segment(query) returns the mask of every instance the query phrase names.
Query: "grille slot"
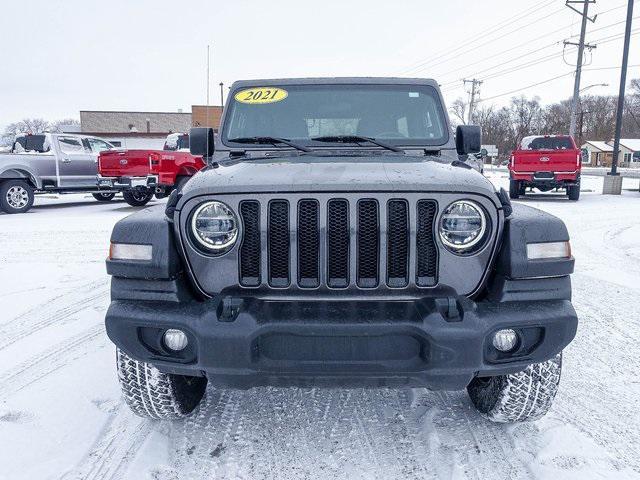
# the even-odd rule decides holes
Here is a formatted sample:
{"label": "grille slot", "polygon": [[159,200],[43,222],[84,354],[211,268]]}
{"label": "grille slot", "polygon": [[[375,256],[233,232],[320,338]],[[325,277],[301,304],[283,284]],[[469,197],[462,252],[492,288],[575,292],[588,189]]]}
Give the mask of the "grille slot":
{"label": "grille slot", "polygon": [[435,231],[435,222],[437,207],[436,202],[431,200],[419,200],[417,206],[417,216],[416,249],[417,258],[416,267],[416,284],[419,286],[434,286],[437,282],[437,274],[438,254],[434,239]]}
{"label": "grille slot", "polygon": [[333,199],[328,202],[327,216],[327,259],[328,265],[327,270],[327,282],[329,287],[334,288],[344,288],[348,286],[349,282],[349,265],[350,243],[349,220],[349,205],[347,201],[342,199]]}
{"label": "grille slot", "polygon": [[372,199],[358,200],[358,214],[357,219],[358,223],[357,242],[357,286],[367,288],[375,288],[378,284],[379,250],[379,227],[378,204],[376,200]]}
{"label": "grille slot", "polygon": [[305,199],[300,201],[298,205],[298,241],[297,245],[298,249],[298,283],[300,287],[307,288],[313,288],[318,287],[320,282],[319,273],[320,251],[319,212],[319,204],[317,200],[309,200]]}
{"label": "grille slot", "polygon": [[274,287],[285,287],[289,285],[290,281],[290,268],[289,205],[287,201],[283,200],[274,200],[269,203],[268,241],[269,279],[269,284]]}
{"label": "grille slot", "polygon": [[405,200],[390,200],[387,205],[387,284],[391,287],[406,287],[408,283],[409,243],[409,228],[408,205]]}
{"label": "grille slot", "polygon": [[240,213],[242,218],[244,229],[244,235],[239,255],[240,273],[240,283],[244,286],[258,286],[261,281],[261,244],[260,221],[260,206],[259,202],[253,200],[251,201],[243,201],[240,205]]}

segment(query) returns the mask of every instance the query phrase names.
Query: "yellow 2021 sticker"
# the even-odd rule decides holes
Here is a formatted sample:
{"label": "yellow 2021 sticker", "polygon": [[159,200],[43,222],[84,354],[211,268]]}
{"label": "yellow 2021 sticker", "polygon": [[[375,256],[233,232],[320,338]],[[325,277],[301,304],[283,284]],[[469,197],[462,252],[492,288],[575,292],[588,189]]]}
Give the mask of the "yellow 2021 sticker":
{"label": "yellow 2021 sticker", "polygon": [[283,100],[288,97],[288,92],[283,89],[275,87],[253,87],[255,88],[246,89],[236,93],[234,97],[236,101],[248,104],[264,104],[278,102]]}

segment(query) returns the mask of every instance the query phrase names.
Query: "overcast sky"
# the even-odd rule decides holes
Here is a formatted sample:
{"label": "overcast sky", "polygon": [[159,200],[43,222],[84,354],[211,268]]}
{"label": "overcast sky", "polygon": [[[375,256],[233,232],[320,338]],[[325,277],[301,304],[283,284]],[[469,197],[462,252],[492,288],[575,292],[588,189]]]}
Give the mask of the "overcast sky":
{"label": "overcast sky", "polygon": [[[191,105],[206,102],[206,44],[212,44],[211,104],[220,104],[219,82],[225,82],[225,88],[237,79],[320,76],[410,76],[435,78],[442,84],[447,103],[465,94],[460,78],[485,78],[480,94],[486,103],[504,104],[513,95],[539,96],[543,104],[569,97],[573,89],[572,67],[577,57],[569,46],[563,61],[561,41],[579,33],[580,16],[564,6],[564,0],[427,0],[374,2],[370,0],[326,0],[318,2],[294,0],[250,1],[76,0],[27,0],[4,2],[0,19],[0,127],[29,116],[48,119],[79,118],[79,110],[190,111]],[[582,86],[606,82],[610,86],[591,88],[590,93],[617,94],[622,47],[624,24],[627,0],[598,0],[589,10],[600,14],[594,24],[588,24],[587,41],[599,44],[589,56]],[[632,36],[629,78],[640,77],[640,35]],[[565,74],[569,75],[511,94],[506,93]],[[640,16],[640,1],[636,1],[634,16]],[[634,29],[640,30],[640,24],[634,20]],[[521,68],[546,58],[545,62]]]}

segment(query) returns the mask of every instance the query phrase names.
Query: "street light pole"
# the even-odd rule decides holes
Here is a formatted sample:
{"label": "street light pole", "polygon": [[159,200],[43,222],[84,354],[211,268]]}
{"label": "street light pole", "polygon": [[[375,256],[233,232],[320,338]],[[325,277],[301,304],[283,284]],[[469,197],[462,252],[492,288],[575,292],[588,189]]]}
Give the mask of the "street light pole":
{"label": "street light pole", "polygon": [[222,82],[219,83],[220,89],[220,96],[221,100],[220,100],[222,108],[224,105],[224,96],[223,89],[224,83]]}
{"label": "street light pole", "polygon": [[628,0],[627,14],[626,21],[624,43],[623,55],[620,79],[619,93],[617,105],[616,125],[615,132],[613,151],[612,167],[609,175],[614,176],[618,175],[617,168],[621,133],[622,125],[627,71],[630,40],[630,32],[632,24],[632,20],[634,0]]}
{"label": "street light pole", "polygon": [[630,41],[634,0],[628,0],[626,23],[625,30],[623,54],[620,78],[619,92],[617,104],[616,121],[612,163],[611,170],[604,179],[603,194],[609,194],[620,195],[622,190],[622,179],[617,171],[618,159],[620,148],[620,141],[623,117],[623,112],[625,96],[626,79]]}
{"label": "street light pole", "polygon": [[210,101],[209,91],[210,89],[210,45],[207,45],[207,58],[206,79],[206,104],[208,108]]}

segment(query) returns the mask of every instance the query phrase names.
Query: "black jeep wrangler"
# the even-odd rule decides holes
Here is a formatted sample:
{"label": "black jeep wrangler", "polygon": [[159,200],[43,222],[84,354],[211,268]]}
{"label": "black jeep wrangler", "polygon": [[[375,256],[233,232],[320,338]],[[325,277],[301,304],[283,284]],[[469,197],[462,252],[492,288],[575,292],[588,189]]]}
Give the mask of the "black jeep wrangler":
{"label": "black jeep wrangler", "polygon": [[389,78],[329,78],[244,81],[233,84],[218,136],[209,128],[191,130],[191,152],[206,157],[209,166],[192,178],[180,192],[172,192],[165,208],[155,206],[119,221],[113,231],[107,269],[112,278],[112,302],[105,318],[108,335],[117,346],[117,370],[126,402],[137,414],[155,418],[180,418],[194,411],[207,387],[246,388],[263,385],[284,386],[466,388],[475,407],[490,420],[508,422],[539,418],[549,409],[558,388],[562,351],[576,334],[577,318],[571,303],[570,275],[574,266],[566,226],[556,217],[523,205],[511,205],[505,190],[496,191],[490,182],[458,158],[481,150],[479,127],[459,126],[454,139],[438,84],[432,80]]}

